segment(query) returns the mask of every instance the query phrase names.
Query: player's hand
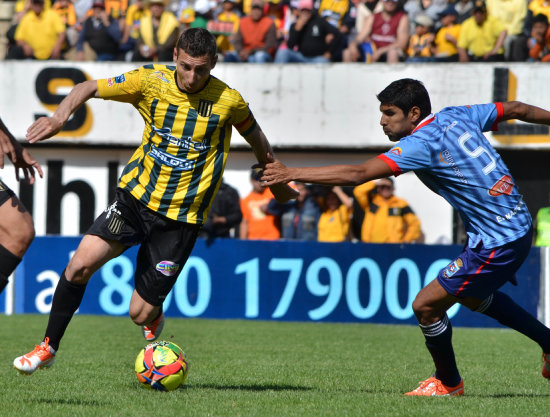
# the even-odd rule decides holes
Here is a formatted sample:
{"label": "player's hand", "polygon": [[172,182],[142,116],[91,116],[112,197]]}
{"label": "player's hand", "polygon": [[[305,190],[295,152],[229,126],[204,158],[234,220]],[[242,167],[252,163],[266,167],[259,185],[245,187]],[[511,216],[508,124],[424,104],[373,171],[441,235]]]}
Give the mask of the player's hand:
{"label": "player's hand", "polygon": [[27,150],[21,146],[18,147],[20,148],[16,150],[18,155],[15,162],[14,160],[13,162],[15,169],[16,180],[20,182],[20,175],[19,170],[21,169],[23,172],[24,181],[32,185],[35,181],[35,169],[41,178],[43,178],[43,173],[41,165],[37,162]]}
{"label": "player's hand", "polygon": [[14,146],[10,138],[4,132],[0,130],[0,169],[4,169],[4,157],[7,156],[14,164],[17,159],[17,154]]}
{"label": "player's hand", "polygon": [[28,128],[26,136],[26,140],[31,143],[35,143],[51,137],[58,133],[62,129],[63,125],[60,121],[52,117],[42,117],[37,120]]}
{"label": "player's hand", "polygon": [[281,162],[268,156],[269,162],[264,165],[263,174],[261,178],[262,185],[266,186],[270,186],[281,183],[286,184],[293,179],[289,176],[289,169]]}

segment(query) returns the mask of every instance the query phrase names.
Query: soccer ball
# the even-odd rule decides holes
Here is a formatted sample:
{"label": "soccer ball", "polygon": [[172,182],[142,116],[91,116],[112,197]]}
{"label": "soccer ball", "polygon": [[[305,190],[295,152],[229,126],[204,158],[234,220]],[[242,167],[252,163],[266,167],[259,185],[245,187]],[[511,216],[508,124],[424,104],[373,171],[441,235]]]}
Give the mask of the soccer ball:
{"label": "soccer ball", "polygon": [[140,351],[136,359],[135,366],[135,370],[137,378],[142,385],[149,389],[153,389],[163,391],[170,391],[176,389],[185,382],[188,372],[189,366],[184,351],[174,343],[166,341],[159,341],[147,345]]}

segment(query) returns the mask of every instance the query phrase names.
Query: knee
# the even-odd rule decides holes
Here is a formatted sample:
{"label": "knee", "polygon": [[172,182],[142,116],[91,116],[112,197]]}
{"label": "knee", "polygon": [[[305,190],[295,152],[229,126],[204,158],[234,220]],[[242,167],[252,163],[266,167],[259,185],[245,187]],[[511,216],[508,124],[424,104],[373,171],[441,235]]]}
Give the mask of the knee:
{"label": "knee", "polygon": [[434,309],[429,305],[421,298],[417,296],[412,304],[412,308],[415,315],[418,321],[422,325],[428,325],[432,324],[437,321],[438,318],[436,317]]}
{"label": "knee", "polygon": [[143,309],[138,308],[134,308],[130,305],[129,314],[129,315],[131,319],[136,325],[141,326],[145,325],[151,322],[155,317],[155,313],[149,313]]}
{"label": "knee", "polygon": [[86,264],[82,258],[75,254],[67,266],[65,270],[65,276],[68,281],[77,284],[83,285],[87,283],[93,272],[90,267]]}
{"label": "knee", "polygon": [[35,236],[35,232],[34,225],[32,218],[29,213],[25,212],[17,225],[18,226],[11,229],[9,235],[9,248],[12,253],[19,257],[22,257],[32,242]]}

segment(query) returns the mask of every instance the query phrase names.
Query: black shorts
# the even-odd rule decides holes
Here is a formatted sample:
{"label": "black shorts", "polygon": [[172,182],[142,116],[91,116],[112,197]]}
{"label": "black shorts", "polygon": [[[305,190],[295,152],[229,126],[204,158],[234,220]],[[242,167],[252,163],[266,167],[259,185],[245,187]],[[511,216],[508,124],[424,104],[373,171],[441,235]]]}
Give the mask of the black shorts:
{"label": "black shorts", "polygon": [[96,235],[104,239],[119,242],[127,248],[141,244],[137,257],[135,276],[135,288],[138,294],[146,301],[155,306],[160,306],[163,302],[175,283],[178,276],[191,253],[201,227],[202,226],[175,221],[158,214],[142,204],[129,193],[119,188],[116,192],[114,201],[94,222],[86,234]]}
{"label": "black shorts", "polygon": [[0,205],[4,204],[4,203],[15,195],[15,194],[0,178]]}

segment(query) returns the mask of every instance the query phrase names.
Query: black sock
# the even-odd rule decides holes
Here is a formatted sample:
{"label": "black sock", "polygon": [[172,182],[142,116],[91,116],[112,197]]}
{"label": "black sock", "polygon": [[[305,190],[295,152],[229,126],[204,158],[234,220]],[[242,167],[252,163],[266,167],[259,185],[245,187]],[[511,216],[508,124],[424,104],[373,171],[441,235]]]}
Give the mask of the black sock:
{"label": "black sock", "polygon": [[21,262],[21,258],[20,258],[12,253],[2,245],[0,243],[0,292],[1,294],[6,286],[7,286],[9,277],[13,272],[17,266]]}
{"label": "black sock", "polygon": [[459,384],[461,379],[459,372],[457,368],[452,343],[452,326],[446,314],[441,320],[431,325],[427,326],[419,325],[426,339],[426,345],[433,359],[436,370],[435,376],[445,385],[453,387]]}
{"label": "black sock", "polygon": [[476,311],[484,314],[496,320],[500,323],[517,331],[523,334],[539,344],[545,353],[550,353],[550,330],[529,313],[517,304],[507,295],[501,292],[497,291],[481,303]]}
{"label": "black sock", "polygon": [[49,338],[49,345],[56,350],[59,348],[59,344],[70,321],[74,313],[80,305],[87,285],[80,285],[69,282],[65,276],[65,272],[62,273],[54,294],[48,324],[46,331],[45,336]]}

